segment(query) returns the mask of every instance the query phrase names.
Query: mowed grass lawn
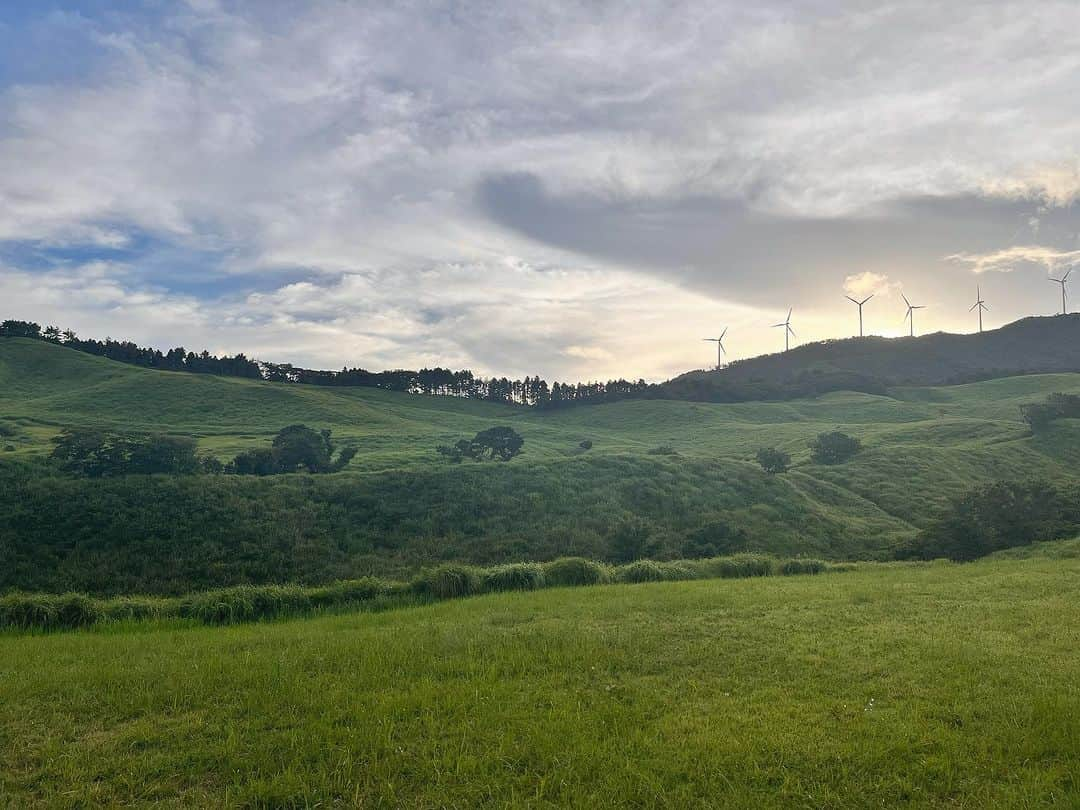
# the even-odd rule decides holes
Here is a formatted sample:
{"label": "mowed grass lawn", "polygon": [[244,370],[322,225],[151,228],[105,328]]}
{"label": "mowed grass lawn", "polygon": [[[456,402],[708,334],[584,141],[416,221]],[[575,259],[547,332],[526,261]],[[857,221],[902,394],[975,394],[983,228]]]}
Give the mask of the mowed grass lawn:
{"label": "mowed grass lawn", "polygon": [[480,597],[413,609],[214,629],[155,625],[118,626],[93,632],[0,638],[0,793],[8,806],[480,807],[890,807],[894,806],[1005,807],[1078,806],[1080,796],[1080,559],[1034,559],[952,564],[865,566],[854,572],[818,576],[591,587]]}

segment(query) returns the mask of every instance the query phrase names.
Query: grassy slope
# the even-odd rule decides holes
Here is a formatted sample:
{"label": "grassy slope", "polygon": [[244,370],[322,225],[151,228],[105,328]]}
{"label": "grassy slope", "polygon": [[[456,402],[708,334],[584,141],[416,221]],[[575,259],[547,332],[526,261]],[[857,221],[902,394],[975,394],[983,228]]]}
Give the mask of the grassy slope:
{"label": "grassy slope", "polygon": [[51,636],[0,637],[0,792],[12,806],[414,806],[860,807],[874,806],[1029,807],[1080,802],[1080,603],[1075,598],[1080,559],[985,560],[971,565],[866,566],[855,572],[817,577],[598,587],[482,597],[417,609],[221,629],[142,625]]}
{"label": "grassy slope", "polygon": [[[780,553],[851,555],[859,549],[880,550],[911,534],[943,497],[987,478],[1043,476],[1060,480],[1074,475],[1080,456],[1080,424],[1061,422],[1049,436],[1031,439],[1018,417],[1017,406],[1055,391],[1080,392],[1080,375],[1027,376],[947,388],[898,389],[891,398],[842,392],[804,401],[720,405],[670,401],[634,401],[544,414],[495,404],[406,395],[369,389],[326,389],[143,370],[38,342],[0,339],[0,414],[19,427],[14,458],[44,454],[48,438],[64,425],[89,425],[126,430],[169,431],[197,435],[202,446],[225,457],[245,447],[264,445],[278,428],[296,421],[333,429],[335,436],[356,441],[361,451],[344,477],[356,491],[378,492],[381,504],[399,490],[424,509],[424,521],[413,520],[411,533],[432,538],[476,518],[465,534],[498,536],[510,556],[528,556],[529,537],[515,540],[513,524],[499,523],[493,496],[513,497],[519,524],[533,528],[562,509],[564,523],[578,513],[596,522],[595,531],[638,509],[675,534],[693,528],[696,522],[721,513],[751,532],[757,546]],[[526,438],[526,455],[507,466],[451,467],[435,459],[433,447],[497,423],[512,423]],[[830,469],[810,464],[805,443],[818,432],[839,428],[862,438],[867,449],[851,463]],[[767,480],[751,459],[763,444],[789,449],[798,465],[789,475]],[[646,452],[661,444],[675,447],[679,457],[657,457]],[[595,449],[584,455],[576,446],[584,437],[594,441]],[[392,514],[380,517],[381,532],[395,525]],[[230,485],[254,489],[254,481]]]}

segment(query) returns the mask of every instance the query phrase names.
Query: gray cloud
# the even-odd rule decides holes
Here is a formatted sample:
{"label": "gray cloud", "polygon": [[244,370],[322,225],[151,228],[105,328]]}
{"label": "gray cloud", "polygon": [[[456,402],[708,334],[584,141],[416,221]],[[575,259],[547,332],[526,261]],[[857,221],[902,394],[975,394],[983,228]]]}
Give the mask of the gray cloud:
{"label": "gray cloud", "polygon": [[[41,16],[32,21],[34,41],[63,43],[67,70],[24,59],[19,70],[0,73],[0,240],[79,248],[85,255],[61,271],[68,281],[127,242],[122,296],[151,296],[163,308],[195,306],[211,318],[190,337],[295,359],[389,365],[428,361],[564,375],[666,373],[697,362],[697,333],[719,321],[740,326],[744,353],[772,347],[768,324],[785,297],[798,299],[806,337],[835,335],[848,318],[841,295],[846,278],[869,271],[941,303],[924,320],[936,328],[964,328],[963,308],[977,263],[945,258],[996,256],[1017,247],[1067,253],[1078,249],[1080,7],[1071,2],[628,3],[361,3],[192,0],[131,14]],[[1044,306],[1029,280],[1046,269],[1034,261],[984,281],[1003,303],[994,317],[1016,317]],[[51,303],[26,291],[34,266],[1,267],[20,313],[43,319],[70,296],[70,285],[44,284]],[[79,314],[89,329],[154,337],[153,320],[121,302]],[[646,321],[654,335],[627,351],[626,337]]]}

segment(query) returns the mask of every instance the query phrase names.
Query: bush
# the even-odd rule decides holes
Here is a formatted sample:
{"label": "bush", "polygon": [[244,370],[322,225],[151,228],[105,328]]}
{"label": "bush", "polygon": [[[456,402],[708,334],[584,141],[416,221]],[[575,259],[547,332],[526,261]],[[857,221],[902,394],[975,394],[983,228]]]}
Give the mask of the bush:
{"label": "bush", "polygon": [[786,472],[789,468],[791,459],[789,454],[776,448],[762,448],[757,451],[756,457],[759,464],[766,473],[771,475]]}
{"label": "bush", "polygon": [[4,452],[13,452],[17,449],[14,445],[8,444],[3,447]]}
{"label": "bush", "polygon": [[613,529],[610,542],[612,557],[616,562],[629,562],[649,555],[652,547],[649,541],[652,533],[652,524],[640,518],[633,517],[620,521]]}
{"label": "bush", "polygon": [[688,533],[682,544],[681,553],[687,557],[696,559],[715,557],[744,551],[748,542],[747,534],[741,529],[735,529],[725,521],[717,520],[706,524]]}
{"label": "bush", "polygon": [[661,445],[648,450],[647,453],[651,455],[663,455],[668,456],[679,455],[676,449],[669,445]]}
{"label": "bush", "polygon": [[586,439],[579,443],[579,447],[583,450],[587,451],[592,449],[593,445],[592,440]]}
{"label": "bush", "polygon": [[903,559],[933,559],[941,557],[959,561],[972,560],[1002,549],[1029,544],[1033,541],[1055,539],[1075,534],[1080,528],[1080,500],[1076,492],[1064,493],[1048,481],[1001,481],[975,488],[954,499],[946,509],[908,545],[898,550],[896,557]]}
{"label": "bush", "polygon": [[810,443],[811,455],[814,462],[827,465],[843,463],[855,455],[861,448],[861,440],[838,431],[834,431],[820,434]]}
{"label": "bush", "polygon": [[482,592],[483,584],[479,573],[474,567],[457,564],[445,564],[424,573],[413,583],[413,590],[418,593],[442,599],[466,596]]}
{"label": "bush", "polygon": [[817,559],[793,559],[782,562],[779,566],[779,573],[784,576],[808,574],[818,574],[827,570],[828,566],[824,561]]}
{"label": "bush", "polygon": [[540,565],[532,563],[515,563],[486,569],[483,575],[484,588],[492,591],[533,590],[543,587],[545,583],[544,572]]}
{"label": "bush", "polygon": [[508,461],[520,454],[525,441],[512,427],[500,426],[478,432],[471,440],[461,439],[452,446],[440,446],[436,448],[438,453],[448,457],[453,463],[459,463],[464,458],[480,461],[487,459],[502,461]]}
{"label": "bush", "polygon": [[555,560],[544,565],[543,570],[547,584],[553,586],[576,586],[598,584],[608,580],[608,575],[604,566],[594,561],[579,557],[569,557]]}

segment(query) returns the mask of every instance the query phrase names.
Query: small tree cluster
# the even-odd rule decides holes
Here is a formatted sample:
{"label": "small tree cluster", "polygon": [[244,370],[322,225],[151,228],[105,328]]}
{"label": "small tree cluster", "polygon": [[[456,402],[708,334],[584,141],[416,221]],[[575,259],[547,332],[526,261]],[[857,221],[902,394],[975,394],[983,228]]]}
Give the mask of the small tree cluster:
{"label": "small tree cluster", "polygon": [[776,448],[762,448],[757,451],[756,457],[759,464],[766,473],[772,475],[785,472],[790,468],[791,458],[789,454]]}
{"label": "small tree cluster", "polygon": [[520,454],[525,440],[512,428],[503,426],[492,428],[479,432],[471,439],[461,439],[451,446],[439,446],[436,451],[449,458],[452,463],[459,463],[466,458],[476,461],[488,460],[507,461]]}
{"label": "small tree cluster", "polygon": [[1030,427],[1034,434],[1046,428],[1055,420],[1063,418],[1080,418],[1080,395],[1072,395],[1061,393],[1052,393],[1045,403],[1036,403],[1024,404],[1020,406],[1021,417]]}
{"label": "small tree cluster", "polygon": [[810,443],[811,454],[812,460],[816,463],[829,465],[842,463],[853,457],[861,448],[861,440],[838,431],[833,431],[820,434]]}
{"label": "small tree cluster", "polygon": [[70,474],[94,478],[136,474],[192,474],[213,466],[214,458],[197,456],[195,440],[187,437],[163,435],[131,436],[95,430],[67,429],[53,440],[55,446],[49,458],[62,470]]}
{"label": "small tree cluster", "polygon": [[239,454],[225,468],[226,472],[244,475],[269,475],[285,473],[304,472],[319,474],[338,472],[348,464],[358,451],[354,446],[343,447],[334,458],[335,445],[331,438],[331,431],[326,429],[317,431],[302,424],[295,424],[280,430],[273,440],[270,448],[256,448]]}

